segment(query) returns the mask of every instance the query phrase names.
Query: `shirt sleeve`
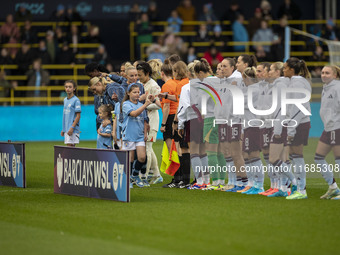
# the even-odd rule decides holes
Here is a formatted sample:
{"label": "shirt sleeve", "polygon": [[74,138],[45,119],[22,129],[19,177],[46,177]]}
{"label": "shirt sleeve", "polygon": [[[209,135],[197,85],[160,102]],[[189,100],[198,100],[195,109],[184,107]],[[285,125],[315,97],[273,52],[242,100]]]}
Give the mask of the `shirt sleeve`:
{"label": "shirt sleeve", "polygon": [[[162,87],[161,91],[162,93],[166,92],[170,95],[173,95],[174,94],[172,90],[171,91],[171,86],[168,86],[170,85],[165,83]],[[162,103],[171,103],[171,100],[163,98],[162,101]]]}
{"label": "shirt sleeve", "polygon": [[161,90],[158,84],[155,83],[150,91],[152,93],[149,93],[155,96],[158,95],[161,91]]}
{"label": "shirt sleeve", "polygon": [[111,134],[112,130],[112,125],[108,125],[104,128],[103,133]]}
{"label": "shirt sleeve", "polygon": [[127,115],[128,116],[133,110],[133,109],[132,105],[128,102],[124,102],[123,105],[123,113]]}
{"label": "shirt sleeve", "polygon": [[190,106],[190,93],[184,89],[182,87],[182,90],[180,96],[178,110],[177,114],[178,122],[178,127],[179,129],[183,129],[184,127],[184,123],[187,119],[186,118],[186,114],[187,110]]}
{"label": "shirt sleeve", "polygon": [[120,103],[118,102],[115,106],[114,112],[116,116],[120,113]]}
{"label": "shirt sleeve", "polygon": [[121,84],[126,81],[126,78],[124,77],[113,74],[109,74],[109,78],[114,81],[120,84]]}
{"label": "shirt sleeve", "polygon": [[[288,136],[290,136],[294,137],[296,133],[296,127],[301,124],[301,121],[305,116],[298,107],[294,104],[291,105],[290,104],[287,110],[288,114],[288,118],[292,120],[296,123],[296,126],[289,126],[287,129]],[[298,81],[295,81],[294,88],[304,88],[302,83]],[[290,93],[290,98],[292,99],[301,97],[299,94],[295,93]],[[290,120],[289,125],[291,125],[292,121],[291,122]],[[305,103],[302,105],[305,106]]]}
{"label": "shirt sleeve", "polygon": [[148,122],[148,118],[146,110],[143,111],[141,116],[143,120]]}
{"label": "shirt sleeve", "polygon": [[77,99],[75,103],[75,111],[76,113],[80,113],[81,111],[81,103],[79,99]]}

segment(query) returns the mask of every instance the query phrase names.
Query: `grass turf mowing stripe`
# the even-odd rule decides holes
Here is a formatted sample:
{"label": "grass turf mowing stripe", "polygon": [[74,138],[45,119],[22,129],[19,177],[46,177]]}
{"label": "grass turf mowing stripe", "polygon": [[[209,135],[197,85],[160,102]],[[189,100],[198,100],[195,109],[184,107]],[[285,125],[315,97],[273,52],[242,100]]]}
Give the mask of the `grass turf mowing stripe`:
{"label": "grass turf mowing stripe", "polygon": [[[22,251],[26,254],[67,253],[92,254],[96,252],[103,254],[190,254],[218,252],[237,254],[251,253],[258,254],[288,253],[293,254],[327,254],[337,252],[340,224],[338,215],[340,204],[336,201],[322,201],[318,198],[328,189],[320,174],[307,179],[307,190],[309,199],[301,201],[287,201],[283,198],[269,198],[261,196],[249,196],[240,194],[212,191],[169,189],[161,188],[161,184],[142,189],[136,188],[131,190],[131,203],[127,204],[101,200],[53,194],[53,147],[56,143],[27,143],[26,149],[27,157],[27,189],[23,190],[9,187],[0,187],[0,246],[4,254],[17,254]],[[312,163],[317,140],[310,138],[310,144],[305,151],[306,163]],[[95,147],[95,142],[80,142],[82,147]],[[162,142],[156,142],[154,146],[155,151],[161,151]],[[171,177],[165,176],[166,181],[170,181]],[[265,183],[268,187],[268,178]]]}

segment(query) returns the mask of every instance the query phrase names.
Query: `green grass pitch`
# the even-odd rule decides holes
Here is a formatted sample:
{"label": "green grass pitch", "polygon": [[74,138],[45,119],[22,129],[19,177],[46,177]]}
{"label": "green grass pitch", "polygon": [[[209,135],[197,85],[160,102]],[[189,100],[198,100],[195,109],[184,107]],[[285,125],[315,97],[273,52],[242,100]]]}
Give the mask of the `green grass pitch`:
{"label": "green grass pitch", "polygon": [[[323,201],[318,198],[327,190],[327,185],[319,173],[307,179],[308,200],[287,201],[283,198],[268,198],[261,196],[249,196],[240,194],[212,191],[169,189],[161,188],[161,184],[147,188],[132,188],[131,193],[131,203],[125,203],[56,194],[53,193],[53,145],[62,145],[55,142],[43,142],[39,143],[26,143],[27,189],[0,187],[0,254],[109,254],[263,254],[338,254],[340,235],[340,201]],[[312,163],[317,139],[310,139],[310,144],[305,150],[306,163]],[[160,160],[162,142],[156,142],[154,148]],[[80,147],[95,147],[95,142],[81,142]],[[165,182],[170,181],[170,177],[165,177]],[[332,162],[333,156],[327,158]]]}

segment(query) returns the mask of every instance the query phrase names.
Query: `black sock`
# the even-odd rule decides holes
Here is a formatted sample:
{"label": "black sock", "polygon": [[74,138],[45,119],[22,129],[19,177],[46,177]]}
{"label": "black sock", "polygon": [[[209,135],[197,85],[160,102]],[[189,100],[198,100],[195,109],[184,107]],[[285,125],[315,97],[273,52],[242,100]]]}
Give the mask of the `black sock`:
{"label": "black sock", "polygon": [[182,166],[183,168],[182,163],[182,156],[179,156],[180,167],[179,168],[176,172],[174,176],[174,179],[176,183],[179,183],[182,179]]}
{"label": "black sock", "polygon": [[141,174],[145,174],[146,172],[147,156],[144,163],[142,163],[141,171]]}
{"label": "black sock", "polygon": [[182,166],[183,180],[184,184],[189,184],[190,182],[191,165],[190,164],[190,153],[185,153],[183,154],[182,155],[182,159],[183,165],[181,162]]}
{"label": "black sock", "polygon": [[130,174],[134,173],[133,172],[133,162],[130,162]]}

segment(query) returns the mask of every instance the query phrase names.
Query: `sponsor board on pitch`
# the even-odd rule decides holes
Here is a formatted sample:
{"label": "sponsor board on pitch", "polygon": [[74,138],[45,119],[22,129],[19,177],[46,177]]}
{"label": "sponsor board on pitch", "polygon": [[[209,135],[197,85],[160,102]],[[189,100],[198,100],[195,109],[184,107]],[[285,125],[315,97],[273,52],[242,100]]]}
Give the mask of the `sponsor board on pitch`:
{"label": "sponsor board on pitch", "polygon": [[26,179],[25,172],[26,168],[25,163],[25,144],[23,143],[0,142],[0,185],[12,186],[17,187],[26,188]]}
{"label": "sponsor board on pitch", "polygon": [[97,149],[77,148],[61,146],[54,146],[54,192],[56,193],[80,196],[113,200],[125,202],[130,202],[130,197],[129,183],[130,175],[129,152],[125,151],[105,150]]}

